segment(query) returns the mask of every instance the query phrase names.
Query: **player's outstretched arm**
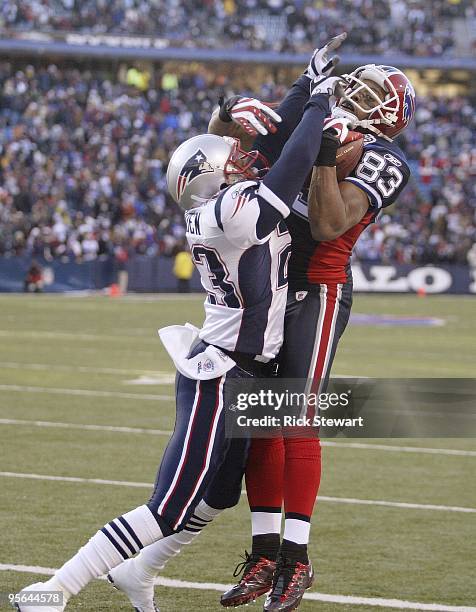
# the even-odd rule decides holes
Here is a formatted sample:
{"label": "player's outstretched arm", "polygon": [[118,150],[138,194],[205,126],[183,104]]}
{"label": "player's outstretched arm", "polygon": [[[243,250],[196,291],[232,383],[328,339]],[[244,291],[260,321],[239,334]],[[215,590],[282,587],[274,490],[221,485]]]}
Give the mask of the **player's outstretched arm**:
{"label": "player's outstretched arm", "polygon": [[340,81],[338,77],[325,77],[312,84],[311,96],[305,108],[303,118],[285,145],[279,158],[263,180],[264,187],[263,192],[270,191],[283,202],[289,209],[301,190],[305,180],[313,165],[320,150],[324,120],[329,111],[329,98],[334,95]]}
{"label": "player's outstretched arm", "polygon": [[312,237],[316,240],[326,241],[335,239],[359,222],[363,218],[369,207],[369,201],[367,195],[360,189],[351,183],[343,182],[338,185],[336,170],[336,156],[338,147],[345,142],[349,131],[348,120],[344,119],[326,119],[320,151],[315,163],[308,195],[308,215]]}
{"label": "player's outstretched arm", "polygon": [[261,182],[255,181],[243,181],[225,191],[218,197],[215,209],[218,226],[222,228],[230,241],[242,248],[247,248],[252,244],[258,244],[264,242],[282,220],[289,215],[291,206],[299,193],[305,180],[313,165],[320,147],[324,120],[329,111],[329,98],[333,93],[339,81],[335,76],[323,79],[314,85],[313,90],[302,120],[285,146],[280,157]]}
{"label": "player's outstretched arm", "polygon": [[344,32],[330,40],[324,47],[315,50],[305,71],[294,83],[284,99],[276,109],[282,120],[277,131],[266,136],[257,136],[253,148],[257,149],[268,160],[270,165],[274,164],[279,157],[284,146],[296,127],[301,121],[305,107],[309,99],[311,82],[315,79],[330,76],[339,60],[338,56],[330,57],[331,53],[339,47],[348,35]]}

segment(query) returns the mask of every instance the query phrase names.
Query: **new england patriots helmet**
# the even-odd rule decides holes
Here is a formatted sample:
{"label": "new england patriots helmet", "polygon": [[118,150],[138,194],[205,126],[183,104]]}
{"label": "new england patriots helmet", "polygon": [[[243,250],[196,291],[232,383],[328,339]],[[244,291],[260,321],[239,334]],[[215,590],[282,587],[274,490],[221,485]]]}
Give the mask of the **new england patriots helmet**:
{"label": "new england patriots helmet", "polygon": [[[415,91],[408,77],[401,71],[395,67],[383,65],[368,64],[358,68],[349,74],[345,74],[341,77],[347,84],[343,95],[338,104],[338,114],[347,115],[347,111],[340,106],[345,99],[368,116],[364,119],[358,121],[356,125],[368,130],[390,141],[408,126],[414,116],[416,100]],[[363,91],[367,92],[375,101],[375,106],[369,109],[361,106],[356,99],[356,94]],[[382,101],[377,95],[364,81],[374,82],[387,93]]]}
{"label": "new england patriots helmet", "polygon": [[184,210],[200,206],[226,186],[240,180],[257,178],[258,170],[253,167],[259,163],[262,170],[264,159],[257,151],[246,152],[240,148],[240,141],[235,138],[206,134],[190,138],[177,148],[170,159],[167,171],[167,184],[169,192],[174,200]]}

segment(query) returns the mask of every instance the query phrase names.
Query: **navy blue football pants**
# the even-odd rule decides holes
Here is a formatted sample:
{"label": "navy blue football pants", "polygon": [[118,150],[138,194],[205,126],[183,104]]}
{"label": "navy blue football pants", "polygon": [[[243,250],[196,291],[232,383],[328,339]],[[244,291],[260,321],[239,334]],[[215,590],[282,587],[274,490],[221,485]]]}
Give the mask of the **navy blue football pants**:
{"label": "navy blue football pants", "polygon": [[[352,282],[344,284],[320,284],[307,291],[293,291],[289,290],[285,317],[284,342],[279,357],[279,377],[284,378],[295,378],[306,379],[314,384],[314,392],[324,393],[328,384],[331,369],[338,343],[349,321],[352,303]],[[229,508],[235,506],[240,497],[247,453],[243,462],[243,451],[240,445],[245,441],[237,439],[232,439],[222,464],[204,495],[206,503],[215,508]]]}
{"label": "navy blue football pants", "polygon": [[[215,507],[227,507],[229,503],[236,504],[239,497],[249,441],[245,439],[236,439],[230,449],[232,439],[225,437],[225,412],[227,389],[238,378],[252,378],[252,375],[235,366],[222,377],[206,381],[190,379],[177,372],[176,381],[176,420],[174,430],[164,453],[158,472],[153,494],[147,505],[155,515],[161,529],[165,536],[180,530],[185,526],[199,501],[202,499],[214,476],[219,472],[220,490],[226,505],[220,506],[220,502],[211,495]],[[190,354],[194,355],[204,349],[206,345],[199,343]],[[226,456],[229,460],[223,465]],[[226,471],[233,469],[228,476]]]}

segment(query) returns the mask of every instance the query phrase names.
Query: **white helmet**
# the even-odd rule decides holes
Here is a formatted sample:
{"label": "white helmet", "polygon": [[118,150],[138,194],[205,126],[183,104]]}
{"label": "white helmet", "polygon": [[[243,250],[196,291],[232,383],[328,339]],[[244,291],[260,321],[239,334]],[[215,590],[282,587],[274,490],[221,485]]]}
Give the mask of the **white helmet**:
{"label": "white helmet", "polygon": [[[337,106],[333,111],[332,115],[350,118],[354,126],[359,126],[372,132],[390,141],[406,128],[413,118],[415,111],[415,91],[408,77],[400,70],[392,66],[369,64],[359,67],[349,74],[342,75],[342,79],[347,83],[344,93]],[[364,108],[357,102],[356,95],[364,91],[375,104],[370,108]],[[364,81],[370,81],[376,84],[386,93],[383,101]],[[357,120],[352,107],[367,115],[365,119]]]}
{"label": "white helmet", "polygon": [[169,192],[174,200],[185,210],[201,205],[221,190],[225,186],[244,179],[257,177],[257,170],[252,166],[259,160],[262,166],[264,158],[256,152],[247,153],[240,148],[240,143],[238,139],[208,134],[204,134],[190,138],[177,148],[170,159],[167,171],[167,184]]}

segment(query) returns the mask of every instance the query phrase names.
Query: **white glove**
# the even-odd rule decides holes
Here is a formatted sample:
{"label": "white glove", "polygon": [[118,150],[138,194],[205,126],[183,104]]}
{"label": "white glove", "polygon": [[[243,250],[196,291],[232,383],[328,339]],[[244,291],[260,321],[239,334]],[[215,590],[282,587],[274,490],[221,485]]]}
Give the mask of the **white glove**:
{"label": "white glove", "polygon": [[235,96],[220,103],[220,111],[219,118],[225,121],[232,121],[240,125],[249,135],[256,136],[258,133],[264,135],[276,132],[277,128],[275,124],[282,121],[281,117],[269,107],[256,99],[247,97]]}
{"label": "white glove", "polygon": [[310,96],[321,94],[329,96],[329,107],[331,108],[335,105],[336,99],[342,95],[342,84],[341,86],[342,79],[339,77],[321,77],[311,81],[310,86]]}
{"label": "white glove", "polygon": [[328,53],[338,48],[347,37],[347,33],[345,32],[332,38],[324,47],[315,49],[305,73],[306,75],[312,79],[324,76],[330,76],[332,73],[340,58],[336,55],[329,60]]}
{"label": "white glove", "polygon": [[350,129],[352,129],[352,123],[350,119],[346,118],[332,118],[332,117],[324,120],[323,132],[329,132],[339,140],[340,145],[344,144],[349,134]]}

